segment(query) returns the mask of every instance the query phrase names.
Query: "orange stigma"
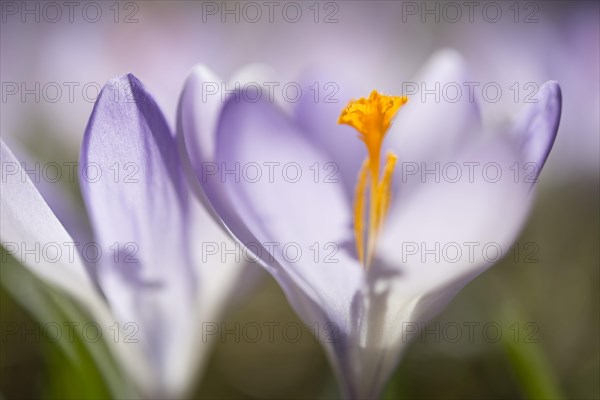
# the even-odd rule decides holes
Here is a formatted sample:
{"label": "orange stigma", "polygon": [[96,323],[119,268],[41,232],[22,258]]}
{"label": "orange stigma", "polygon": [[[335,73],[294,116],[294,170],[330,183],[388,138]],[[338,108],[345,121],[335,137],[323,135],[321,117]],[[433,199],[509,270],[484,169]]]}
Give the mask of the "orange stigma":
{"label": "orange stigma", "polygon": [[[354,231],[358,258],[368,271],[373,259],[376,245],[377,236],[388,209],[391,197],[391,182],[397,156],[389,151],[387,155],[383,173],[380,178],[381,147],[384,138],[397,112],[408,100],[406,96],[389,96],[383,95],[373,90],[368,98],[361,98],[357,100],[352,100],[342,112],[337,123],[353,126],[359,133],[359,137],[365,144],[367,148],[367,156],[360,170],[356,187],[354,206]],[[364,211],[366,200],[366,189],[368,184],[370,188],[370,195],[366,255],[364,244]]]}

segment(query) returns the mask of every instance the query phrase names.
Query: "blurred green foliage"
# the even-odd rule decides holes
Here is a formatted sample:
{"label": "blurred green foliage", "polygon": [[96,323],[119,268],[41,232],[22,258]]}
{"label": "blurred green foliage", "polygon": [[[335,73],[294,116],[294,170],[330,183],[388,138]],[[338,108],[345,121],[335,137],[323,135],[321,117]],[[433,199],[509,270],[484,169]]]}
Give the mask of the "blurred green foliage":
{"label": "blurred green foliage", "polygon": [[[0,357],[0,379],[1,391],[8,399],[19,398],[61,398],[77,399],[108,398],[110,394],[102,376],[80,336],[76,334],[70,337],[65,323],[82,325],[88,322],[74,307],[65,296],[57,293],[34,277],[23,268],[2,249],[2,289],[0,293],[0,314],[2,351]],[[105,347],[100,341],[97,345],[106,353]],[[63,311],[70,309],[68,314]],[[17,303],[12,299],[19,299]]]}

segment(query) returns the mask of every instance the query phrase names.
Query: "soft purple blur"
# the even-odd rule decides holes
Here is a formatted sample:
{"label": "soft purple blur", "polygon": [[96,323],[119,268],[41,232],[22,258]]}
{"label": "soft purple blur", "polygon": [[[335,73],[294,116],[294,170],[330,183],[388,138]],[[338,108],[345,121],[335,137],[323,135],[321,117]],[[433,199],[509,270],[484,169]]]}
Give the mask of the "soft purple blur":
{"label": "soft purple blur", "polygon": [[[301,3],[302,17],[293,24],[294,10],[285,2],[273,9],[273,22],[269,21],[269,9],[261,5],[261,17],[256,19],[256,10],[241,3],[203,2],[156,2],[122,3],[117,16],[111,3],[95,3],[103,12],[98,22],[93,23],[95,8],[83,2],[73,9],[71,22],[68,8],[64,5],[56,23],[56,9],[17,2],[3,3],[1,33],[2,117],[0,131],[9,144],[14,141],[69,149],[67,156],[75,160],[96,89],[115,76],[132,71],[152,90],[170,125],[174,126],[177,99],[187,74],[196,63],[204,63],[226,80],[241,67],[254,62],[266,63],[273,68],[282,84],[296,80],[307,70],[325,70],[327,82],[350,78],[366,88],[378,88],[399,93],[431,53],[442,47],[452,47],[464,55],[481,89],[488,82],[498,82],[503,92],[498,102],[482,102],[482,114],[493,124],[501,124],[523,106],[526,98],[536,87],[528,84],[556,80],[562,83],[565,105],[560,135],[545,173],[546,179],[572,179],[572,173],[597,174],[599,155],[599,33],[598,4],[594,2],[528,2],[517,10],[507,2],[500,2],[502,16],[493,23],[494,8],[481,1],[472,13],[463,5],[459,19],[455,10],[441,2],[395,2],[383,1],[321,2],[317,14],[313,3]],[[31,93],[22,100],[22,84],[29,89],[34,88],[39,81],[39,103]],[[24,12],[38,8],[39,23],[34,22],[37,14]],[[62,96],[56,101],[56,85],[61,88]],[[238,15],[223,13],[238,8]],[[437,16],[426,11],[439,8]],[[73,87],[73,96],[69,99],[69,86]],[[339,98],[341,105],[349,99]]]}

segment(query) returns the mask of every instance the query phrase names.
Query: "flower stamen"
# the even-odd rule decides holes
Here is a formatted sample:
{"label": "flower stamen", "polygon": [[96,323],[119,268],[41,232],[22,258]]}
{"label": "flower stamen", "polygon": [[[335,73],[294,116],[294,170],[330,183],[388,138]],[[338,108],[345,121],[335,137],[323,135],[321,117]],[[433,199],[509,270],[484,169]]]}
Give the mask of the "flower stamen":
{"label": "flower stamen", "polygon": [[[377,237],[390,204],[392,175],[398,157],[391,152],[387,154],[383,175],[380,180],[380,156],[382,143],[394,117],[401,106],[407,102],[407,96],[389,96],[383,95],[374,90],[369,97],[351,101],[341,114],[337,123],[350,125],[359,132],[359,137],[365,144],[367,148],[367,156],[360,170],[355,194],[354,209],[354,232],[358,258],[368,271],[371,264],[375,250]],[[370,196],[366,255],[364,249],[364,207],[366,199],[366,187],[368,183],[370,190]]]}
{"label": "flower stamen", "polygon": [[363,226],[365,202],[365,195],[368,178],[369,161],[368,157],[363,163],[359,173],[355,192],[354,213],[354,230],[358,259],[363,261],[364,257],[364,226]]}

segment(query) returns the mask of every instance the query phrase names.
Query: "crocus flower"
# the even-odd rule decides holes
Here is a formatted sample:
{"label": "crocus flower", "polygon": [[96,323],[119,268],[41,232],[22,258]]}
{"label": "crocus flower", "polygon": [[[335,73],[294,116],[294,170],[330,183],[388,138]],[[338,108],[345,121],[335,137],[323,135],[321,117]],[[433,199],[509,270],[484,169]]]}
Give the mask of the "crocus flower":
{"label": "crocus flower", "polygon": [[[233,259],[212,258],[209,263],[202,259],[202,243],[208,242],[234,244],[193,197],[185,179],[175,139],[155,101],[132,74],[109,81],[99,96],[85,132],[80,161],[80,184],[94,234],[94,243],[86,243],[65,229],[2,140],[2,220],[1,237],[3,246],[35,274],[68,294],[87,310],[100,326],[110,348],[128,378],[133,380],[135,388],[145,396],[179,396],[188,388],[207,354],[206,337],[201,334],[202,323],[216,321],[229,300],[244,271],[243,265]],[[62,256],[50,260],[46,257],[19,257],[20,249],[44,248],[49,242],[58,248]],[[114,339],[115,321],[120,332]],[[81,252],[72,250],[75,242]]]}
{"label": "crocus flower", "polygon": [[[377,398],[397,363],[408,341],[406,328],[429,320],[440,311],[463,286],[494,263],[516,238],[531,204],[534,183],[548,155],[557,132],[561,106],[560,88],[554,81],[543,85],[535,102],[524,109],[509,132],[486,132],[482,127],[476,102],[466,95],[452,101],[387,96],[374,91],[369,97],[351,101],[345,110],[342,104],[329,105],[300,100],[292,117],[264,97],[258,101],[256,91],[226,98],[215,130],[203,129],[193,122],[202,118],[197,107],[183,97],[180,109],[185,140],[198,181],[218,217],[277,280],[296,312],[321,340],[344,395],[353,398]],[[418,81],[435,88],[435,83],[469,82],[465,64],[458,54],[447,49],[435,55]],[[262,177],[255,173],[239,180],[227,174],[207,174],[206,164],[215,162],[224,170],[262,168]],[[199,143],[214,143],[213,147],[196,148]]]}

